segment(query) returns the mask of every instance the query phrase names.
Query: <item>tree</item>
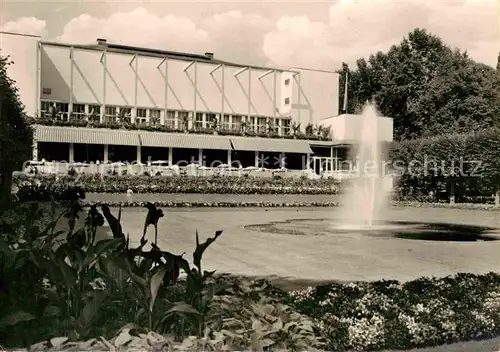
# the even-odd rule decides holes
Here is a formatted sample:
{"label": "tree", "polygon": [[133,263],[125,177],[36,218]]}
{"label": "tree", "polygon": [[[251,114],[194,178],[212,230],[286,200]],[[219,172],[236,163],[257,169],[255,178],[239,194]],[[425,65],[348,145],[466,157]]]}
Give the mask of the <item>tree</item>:
{"label": "tree", "polygon": [[394,135],[396,140],[411,139],[441,133],[464,131],[474,128],[483,128],[498,125],[498,117],[500,110],[500,82],[498,72],[488,66],[475,62],[469,58],[466,52],[454,51],[443,43],[441,39],[421,29],[415,29],[398,45],[393,46],[387,53],[379,52],[369,57],[368,61],[360,58],[357,62],[357,70],[349,72],[349,96],[353,109],[357,110],[368,100],[374,100],[381,114],[394,118]]}
{"label": "tree", "polygon": [[24,162],[31,159],[33,138],[33,131],[26,118],[24,107],[20,101],[17,89],[13,80],[8,77],[7,72],[8,65],[12,64],[8,56],[4,57],[0,56],[0,208],[11,201],[12,175],[13,171],[20,169]]}

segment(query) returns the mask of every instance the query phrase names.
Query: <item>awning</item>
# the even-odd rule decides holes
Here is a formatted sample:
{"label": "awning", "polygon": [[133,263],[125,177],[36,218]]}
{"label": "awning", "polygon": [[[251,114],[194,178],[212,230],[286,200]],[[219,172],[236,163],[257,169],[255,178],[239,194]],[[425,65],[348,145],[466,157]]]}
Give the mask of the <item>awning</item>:
{"label": "awning", "polygon": [[69,143],[82,144],[122,145],[131,146],[136,146],[140,145],[139,133],[135,131],[120,130],[96,128],[72,127],[35,125],[35,134],[37,142]]}
{"label": "awning", "polygon": [[313,153],[310,147],[309,142],[305,140],[283,139],[249,137],[247,138],[231,138],[231,141],[235,150],[240,151],[248,151],[271,152],[297,153],[306,154],[311,154]]}
{"label": "awning", "polygon": [[179,133],[169,133],[147,132],[140,131],[140,136],[141,142],[143,147],[166,147],[179,148],[202,149],[228,150],[232,149],[229,137],[221,136],[197,134]]}
{"label": "awning", "polygon": [[349,146],[355,144],[356,144],[356,142],[352,140],[345,140],[325,141],[311,141],[313,140],[309,141],[309,144],[314,147],[316,146],[325,147],[330,147]]}

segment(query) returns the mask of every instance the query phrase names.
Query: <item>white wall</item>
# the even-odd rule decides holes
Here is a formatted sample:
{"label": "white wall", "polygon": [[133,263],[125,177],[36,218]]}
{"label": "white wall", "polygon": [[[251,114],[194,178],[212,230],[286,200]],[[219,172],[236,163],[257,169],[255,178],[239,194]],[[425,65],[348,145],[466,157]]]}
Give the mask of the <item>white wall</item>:
{"label": "white wall", "polygon": [[15,63],[8,66],[7,73],[10,78],[16,81],[16,85],[19,90],[20,101],[24,104],[26,113],[30,116],[36,115],[38,108],[38,100],[37,93],[38,89],[37,84],[37,44],[40,38],[38,37],[0,32],[0,55],[4,56],[11,55],[10,60]]}
{"label": "white wall", "polygon": [[[192,65],[184,72],[185,68],[189,65],[190,61],[169,59],[165,61],[161,58],[139,55],[133,61],[134,55],[108,52],[105,59],[107,68],[105,84],[103,66],[101,62],[102,51],[83,49],[73,49],[74,67],[71,71],[69,47],[43,44],[41,58],[42,64],[41,84],[42,88],[51,88],[51,94],[42,94],[41,99],[56,101],[69,101],[70,88],[73,84],[73,102],[122,106],[163,109],[198,111],[230,114],[285,117],[289,116],[305,125],[310,122],[315,124],[327,116],[334,116],[338,114],[338,102],[339,74],[320,71],[300,70],[300,84],[303,91],[300,95],[300,103],[302,107],[298,114],[299,87],[289,72],[267,74],[261,79],[257,78],[268,71],[264,69],[249,69],[239,74],[237,79],[234,75],[242,68],[225,65],[210,74],[217,64],[199,63]],[[291,103],[288,107],[284,105],[284,98],[291,96]],[[284,80],[290,77],[290,85],[285,87]],[[139,80],[136,88],[136,62]],[[221,89],[223,88],[226,98],[223,103]],[[195,97],[195,80],[198,91]],[[169,84],[166,88],[165,74]]]}
{"label": "white wall", "polygon": [[[272,73],[259,80],[258,77],[268,71],[254,69],[243,71],[237,78],[233,75],[242,68],[229,66],[223,66],[210,75],[210,72],[218,65],[203,63],[192,64],[184,73],[185,68],[189,65],[189,61],[158,58],[138,55],[136,59],[138,76],[137,89],[137,103],[135,98],[136,82],[136,63],[132,54],[121,54],[109,52],[106,55],[106,91],[104,96],[103,80],[104,70],[101,62],[102,52],[82,49],[74,49],[73,88],[73,103],[91,103],[102,104],[104,99],[107,105],[129,106],[134,107],[136,103],[138,107],[165,109],[165,74],[169,84],[166,97],[166,105],[169,110],[194,110],[202,112],[221,112],[245,115],[249,114],[248,91],[250,87],[250,115],[274,116],[274,74]],[[51,89],[51,95],[42,95],[42,99],[57,101],[69,101],[71,81],[70,48],[44,44],[42,51],[42,87]],[[280,90],[279,74],[276,76],[276,105],[279,106]],[[223,108],[221,88],[226,97]],[[195,104],[195,80],[198,91]],[[251,77],[251,83],[249,88],[249,77]]]}
{"label": "white wall", "polygon": [[[341,115],[322,120],[321,124],[327,127],[331,127],[333,139],[339,141],[357,140],[359,138],[361,129],[363,122],[362,115],[348,114]],[[380,141],[393,141],[393,119],[389,117],[382,117],[378,116],[378,130]]]}
{"label": "white wall", "polygon": [[[293,101],[295,107],[292,111],[292,118],[297,121],[301,122],[303,127],[309,123],[318,124],[323,119],[330,116],[337,116],[339,112],[339,74],[334,72],[330,72],[299,69],[292,69],[300,72],[300,78],[297,77],[303,92],[300,92],[298,84],[294,84]],[[302,106],[299,114],[299,101]]]}

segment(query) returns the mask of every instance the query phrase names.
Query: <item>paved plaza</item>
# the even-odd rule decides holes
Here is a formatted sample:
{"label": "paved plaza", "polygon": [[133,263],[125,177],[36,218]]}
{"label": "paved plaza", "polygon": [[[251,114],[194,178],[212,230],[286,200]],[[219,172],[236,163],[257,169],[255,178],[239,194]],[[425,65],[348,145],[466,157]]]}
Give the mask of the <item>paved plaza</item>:
{"label": "paved plaza", "polygon": [[[460,272],[483,273],[500,270],[500,241],[459,242],[412,240],[391,237],[342,232],[326,235],[294,235],[270,233],[244,228],[248,225],[263,224],[294,219],[335,219],[336,208],[278,209],[223,209],[219,208],[203,209],[163,209],[165,216],[159,223],[159,246],[164,250],[179,254],[185,252],[191,262],[195,241],[195,230],[199,231],[201,240],[213,235],[216,230],[224,230],[223,235],[207,250],[204,259],[204,269],[249,276],[311,281],[346,281],[392,279],[404,281],[423,276],[445,276]],[[454,223],[498,227],[499,213],[493,212],[451,209],[409,208],[391,208],[387,213],[387,221],[417,221]],[[138,243],[142,230],[146,210],[142,208],[124,208],[121,213],[124,232],[129,232],[132,242]],[[150,241],[154,239],[154,231],[151,226],[147,236]]]}

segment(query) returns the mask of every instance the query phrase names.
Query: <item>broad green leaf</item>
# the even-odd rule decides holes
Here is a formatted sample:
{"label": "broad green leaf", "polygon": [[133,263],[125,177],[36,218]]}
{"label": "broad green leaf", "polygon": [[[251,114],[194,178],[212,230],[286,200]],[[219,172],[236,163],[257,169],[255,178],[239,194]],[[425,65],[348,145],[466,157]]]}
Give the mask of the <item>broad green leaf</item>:
{"label": "broad green leaf", "polygon": [[24,311],[18,311],[16,312],[11,314],[4,317],[0,320],[0,328],[3,328],[13,326],[18,324],[24,322],[30,321],[36,318],[35,316]]}
{"label": "broad green leaf", "polygon": [[4,240],[0,238],[0,252],[4,254],[9,255],[12,251],[12,250],[9,246]]}
{"label": "broad green leaf", "polygon": [[58,260],[58,265],[63,277],[66,287],[67,288],[71,288],[76,284],[77,280],[77,272],[63,260]]}
{"label": "broad green leaf", "polygon": [[188,314],[201,315],[201,313],[197,311],[194,307],[184,302],[176,302],[172,308],[167,311],[167,313],[181,313]]}
{"label": "broad green leaf", "polygon": [[98,242],[94,245],[90,247],[87,254],[90,255],[100,256],[101,254],[115,250],[122,242],[121,239],[105,239]]}
{"label": "broad green leaf", "polygon": [[198,231],[196,231],[196,248],[193,254],[193,262],[196,267],[200,268],[201,266],[201,261],[204,251],[224,232],[219,230],[215,232],[215,236],[211,238],[210,237],[204,242],[200,244]]}
{"label": "broad green leaf", "polygon": [[256,332],[260,333],[263,327],[261,321],[253,317],[251,318],[252,322],[252,330],[254,330]]}
{"label": "broad green leaf", "polygon": [[152,277],[150,281],[150,285],[151,299],[149,307],[151,313],[158,293],[159,288],[168,269],[166,266],[161,266]]}
{"label": "broad green leaf", "polygon": [[69,340],[68,337],[57,337],[50,339],[50,341],[51,345],[55,348],[59,347]]}
{"label": "broad green leaf", "polygon": [[53,305],[49,305],[44,309],[43,316],[52,318],[61,314],[61,309],[58,307]]}
{"label": "broad green leaf", "polygon": [[127,329],[123,331],[115,338],[114,342],[114,346],[119,348],[132,340],[132,336],[129,333],[128,329]]}
{"label": "broad green leaf", "polygon": [[280,317],[276,320],[277,321],[273,323],[272,328],[274,330],[281,330],[283,327],[283,322]]}
{"label": "broad green leaf", "polygon": [[100,308],[103,302],[107,297],[109,293],[108,291],[93,291],[91,300],[86,304],[81,313],[81,317],[86,325],[90,323],[97,312]]}
{"label": "broad green leaf", "polygon": [[275,344],[275,341],[271,339],[267,338],[260,340],[260,344],[261,348],[267,348]]}

